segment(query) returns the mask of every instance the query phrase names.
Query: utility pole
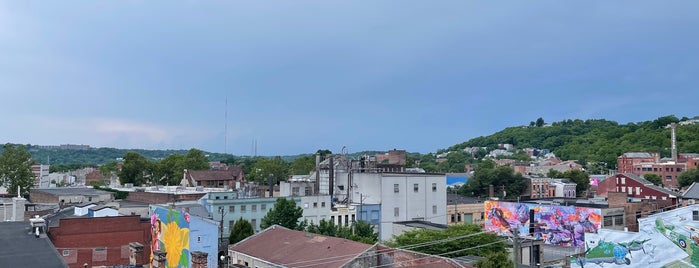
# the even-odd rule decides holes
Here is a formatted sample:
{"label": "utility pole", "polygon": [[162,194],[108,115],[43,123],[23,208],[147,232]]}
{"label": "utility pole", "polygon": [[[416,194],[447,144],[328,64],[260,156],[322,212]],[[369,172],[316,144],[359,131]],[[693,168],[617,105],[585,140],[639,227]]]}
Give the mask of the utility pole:
{"label": "utility pole", "polygon": [[513,232],[513,246],[514,268],[517,268],[519,261],[520,249],[519,230],[517,227],[514,227]]}

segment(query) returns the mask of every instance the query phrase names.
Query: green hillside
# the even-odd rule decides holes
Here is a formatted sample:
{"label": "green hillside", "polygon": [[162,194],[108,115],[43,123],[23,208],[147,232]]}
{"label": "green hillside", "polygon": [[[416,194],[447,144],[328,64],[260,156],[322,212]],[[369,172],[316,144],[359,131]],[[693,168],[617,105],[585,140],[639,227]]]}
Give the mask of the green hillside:
{"label": "green hillside", "polygon": [[[482,136],[450,147],[445,151],[457,151],[469,147],[486,147],[490,149],[497,148],[498,144],[507,143],[513,144],[518,148],[533,148],[548,149],[564,160],[577,160],[582,164],[589,162],[606,162],[610,168],[614,168],[616,164],[616,158],[625,152],[638,151],[660,152],[661,157],[669,157],[671,144],[671,130],[665,126],[690,119],[685,117],[681,120],[671,115],[648,121],[621,125],[616,122],[601,119],[595,120],[567,120],[553,123],[538,127],[532,125],[528,126],[510,127],[488,136]],[[679,152],[699,152],[699,125],[677,125],[676,132]]]}

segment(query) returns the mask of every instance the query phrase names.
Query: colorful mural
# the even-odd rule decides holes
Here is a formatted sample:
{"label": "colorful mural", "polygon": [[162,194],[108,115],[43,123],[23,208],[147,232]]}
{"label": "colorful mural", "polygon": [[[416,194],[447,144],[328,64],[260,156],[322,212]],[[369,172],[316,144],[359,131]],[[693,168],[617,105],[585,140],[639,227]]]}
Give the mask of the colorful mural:
{"label": "colorful mural", "polygon": [[[189,240],[190,229],[189,231],[190,216],[188,212],[156,207],[151,214],[151,233],[152,237],[151,248],[151,252],[158,250],[166,252],[166,267],[175,267],[179,268],[186,267],[190,267]],[[151,262],[154,256],[151,255]]]}
{"label": "colorful mural", "polygon": [[[598,267],[604,265],[608,267],[612,266],[627,267],[664,267],[668,268],[681,267],[699,267],[699,220],[695,221],[693,217],[694,211],[699,211],[699,205],[693,205],[655,214],[638,220],[640,232],[629,232],[602,230],[596,234],[586,234],[586,248],[585,255],[580,257],[573,257],[571,261],[572,267]],[[595,263],[595,266],[588,266]]]}
{"label": "colorful mural", "polygon": [[601,209],[586,208],[570,206],[559,206],[523,203],[486,201],[485,206],[486,215],[485,220],[485,230],[497,233],[499,235],[511,235],[515,229],[522,235],[531,236],[542,239],[548,244],[564,246],[585,247],[585,233],[596,233],[601,225]]}

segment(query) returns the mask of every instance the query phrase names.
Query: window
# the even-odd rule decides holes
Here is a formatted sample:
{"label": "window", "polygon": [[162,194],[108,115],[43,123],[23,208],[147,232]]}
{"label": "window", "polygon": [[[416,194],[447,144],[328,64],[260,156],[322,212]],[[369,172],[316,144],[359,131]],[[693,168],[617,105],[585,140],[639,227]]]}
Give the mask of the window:
{"label": "window", "polygon": [[304,194],[305,192],[305,196],[310,196],[311,194],[311,188],[309,187],[305,187]]}
{"label": "window", "polygon": [[228,199],[228,196],[224,196],[224,199]]}
{"label": "window", "polygon": [[693,216],[693,220],[695,221],[699,221],[699,211],[696,211],[696,210],[692,212]]}
{"label": "window", "polygon": [[614,225],[613,224],[613,216],[607,216],[605,217],[604,218],[604,223],[603,223],[605,227],[610,226]]}
{"label": "window", "polygon": [[438,206],[434,205],[433,204],[432,209],[433,214],[437,214],[437,207]]}
{"label": "window", "polygon": [[641,188],[639,187],[635,187],[636,189],[636,195],[640,195],[641,191]]}
{"label": "window", "polygon": [[451,221],[452,223],[455,222],[455,215],[453,214],[451,214]]}
{"label": "window", "polygon": [[251,219],[251,221],[250,222],[254,230],[257,230],[258,228],[257,223],[257,219]]}
{"label": "window", "polygon": [[436,183],[432,183],[432,191],[435,192],[437,191],[437,184]]}
{"label": "window", "polygon": [[677,172],[681,172],[682,170],[682,168],[676,168],[676,170]]}
{"label": "window", "polygon": [[299,187],[292,187],[292,196],[299,196]]}
{"label": "window", "polygon": [[235,212],[235,207],[236,206],[233,205],[229,206],[229,212]]}
{"label": "window", "polygon": [[241,205],[240,207],[240,211],[243,213],[246,212],[246,205]]}
{"label": "window", "polygon": [[201,236],[197,236],[196,242],[199,243],[201,243]]}
{"label": "window", "polygon": [[349,223],[349,215],[345,215],[344,217],[345,221],[344,224],[346,227]]}
{"label": "window", "polygon": [[614,225],[619,226],[623,226],[623,217],[622,215],[618,215],[614,217]]}
{"label": "window", "polygon": [[621,184],[625,184],[625,177],[621,177]]}
{"label": "window", "polygon": [[335,216],[331,216],[330,219],[330,220],[334,225],[335,221]]}
{"label": "window", "polygon": [[416,192],[416,194],[419,190],[419,186],[416,182],[416,184],[414,184],[414,192]]}
{"label": "window", "polygon": [[266,210],[266,204],[261,204],[261,210],[264,210],[262,211]]}
{"label": "window", "polygon": [[317,202],[313,202],[313,208],[317,208],[318,207],[318,203]]}
{"label": "window", "polygon": [[255,204],[251,205],[251,208],[252,212],[256,212],[257,210],[257,206],[258,205]]}
{"label": "window", "polygon": [[215,197],[216,201],[217,200],[221,198],[218,196]]}
{"label": "window", "polygon": [[399,217],[399,209],[400,208],[396,207],[394,209],[394,217]]}
{"label": "window", "polygon": [[70,250],[66,249],[65,248],[62,252],[62,256],[69,256],[70,254]]}
{"label": "window", "polygon": [[672,181],[672,177],[670,176],[666,176],[666,181]]}
{"label": "window", "polygon": [[394,184],[394,193],[399,193],[399,184]]}
{"label": "window", "polygon": [[355,216],[355,214],[353,214],[352,213],[351,218],[352,223],[354,223],[356,221]]}
{"label": "window", "polygon": [[321,202],[321,207],[325,207],[326,206],[325,202]]}

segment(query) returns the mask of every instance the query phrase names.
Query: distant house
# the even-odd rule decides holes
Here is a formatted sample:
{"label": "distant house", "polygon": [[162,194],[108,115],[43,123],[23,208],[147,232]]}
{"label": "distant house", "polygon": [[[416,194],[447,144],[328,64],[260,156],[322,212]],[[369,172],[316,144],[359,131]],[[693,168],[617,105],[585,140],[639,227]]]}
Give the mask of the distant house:
{"label": "distant house", "polygon": [[212,188],[224,188],[237,189],[243,187],[246,182],[245,176],[241,167],[237,166],[231,166],[221,170],[185,170],[184,178],[181,184],[185,186],[200,186]]}

